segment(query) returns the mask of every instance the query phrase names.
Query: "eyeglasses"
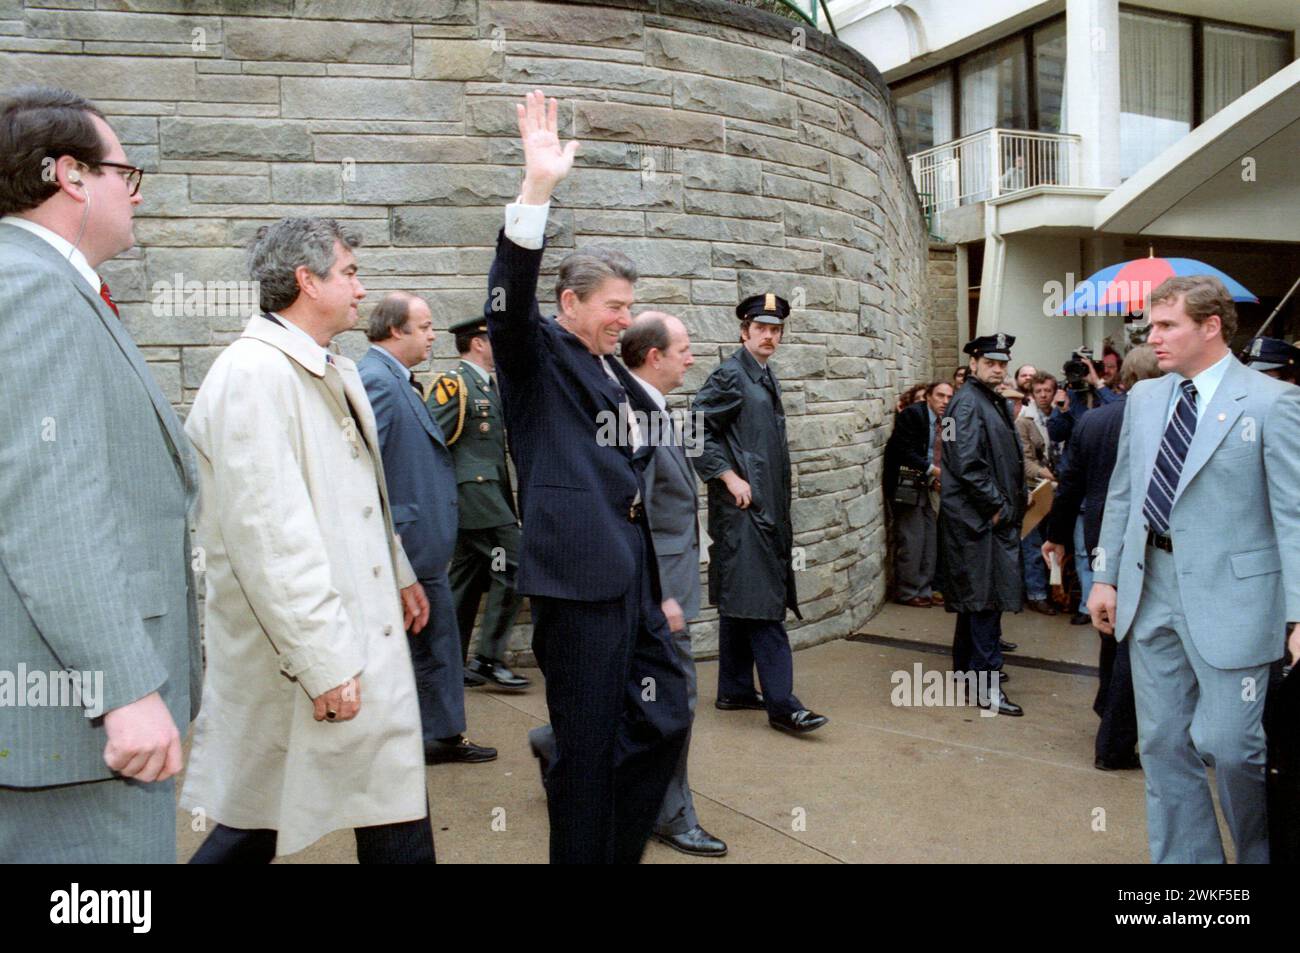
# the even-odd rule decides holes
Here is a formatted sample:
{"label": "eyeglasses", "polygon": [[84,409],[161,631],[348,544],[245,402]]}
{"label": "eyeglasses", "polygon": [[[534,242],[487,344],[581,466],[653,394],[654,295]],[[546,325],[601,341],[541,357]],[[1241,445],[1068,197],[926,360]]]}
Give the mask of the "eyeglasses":
{"label": "eyeglasses", "polygon": [[108,161],[100,161],[96,165],[110,167],[120,170],[119,173],[131,189],[129,196],[133,197],[139,192],[144,172],[141,168],[126,164]]}

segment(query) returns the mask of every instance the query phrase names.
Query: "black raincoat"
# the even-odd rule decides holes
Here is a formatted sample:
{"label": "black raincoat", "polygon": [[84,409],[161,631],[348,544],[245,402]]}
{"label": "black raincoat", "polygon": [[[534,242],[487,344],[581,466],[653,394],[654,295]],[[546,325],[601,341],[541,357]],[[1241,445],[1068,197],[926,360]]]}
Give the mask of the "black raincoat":
{"label": "black raincoat", "polygon": [[[707,484],[710,545],[708,574],[710,603],[718,606],[721,614],[739,618],[784,621],[787,607],[800,619],[792,564],[791,467],[779,383],[742,347],[714,368],[694,400],[693,411],[704,416],[703,452],[692,460],[697,473]],[[730,469],[751,485],[752,500],[748,509],[739,509],[719,476]]]}
{"label": "black raincoat", "polygon": [[[1021,611],[1024,599],[1020,529],[1026,506],[1022,449],[1007,402],[971,375],[949,404],[943,423],[940,512],[938,518],[938,566],[936,587],[943,595],[945,608],[950,612]],[[1002,513],[997,526],[991,524],[995,514]]]}

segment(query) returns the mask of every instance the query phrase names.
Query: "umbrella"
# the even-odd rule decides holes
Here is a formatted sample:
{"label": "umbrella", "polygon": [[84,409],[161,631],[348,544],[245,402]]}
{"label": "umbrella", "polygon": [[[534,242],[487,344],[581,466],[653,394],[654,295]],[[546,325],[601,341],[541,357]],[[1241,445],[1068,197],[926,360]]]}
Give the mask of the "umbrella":
{"label": "umbrella", "polygon": [[1168,278],[1176,276],[1213,275],[1223,282],[1234,301],[1258,303],[1258,298],[1243,286],[1223,272],[1198,260],[1183,258],[1159,258],[1153,256],[1109,266],[1097,272],[1076,287],[1057,311],[1057,315],[1077,315],[1090,314],[1125,315],[1144,310],[1146,295]]}

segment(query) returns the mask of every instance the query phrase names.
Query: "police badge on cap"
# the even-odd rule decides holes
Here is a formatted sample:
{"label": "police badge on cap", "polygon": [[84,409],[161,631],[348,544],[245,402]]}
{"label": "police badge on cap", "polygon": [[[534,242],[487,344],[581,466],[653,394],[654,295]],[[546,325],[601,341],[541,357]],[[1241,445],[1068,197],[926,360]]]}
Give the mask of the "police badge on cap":
{"label": "police badge on cap", "polygon": [[1300,367],[1300,349],[1279,339],[1264,337],[1257,337],[1251,342],[1244,360],[1247,365],[1253,369],[1261,371]]}
{"label": "police badge on cap", "polygon": [[740,302],[736,309],[738,319],[782,326],[791,309],[788,302],[774,293],[764,293],[751,296]]}
{"label": "police badge on cap", "polygon": [[1014,335],[998,333],[994,335],[986,335],[971,340],[963,348],[964,353],[973,357],[985,357],[992,360],[1004,362],[1010,361],[1011,357],[1010,351],[1016,340]]}

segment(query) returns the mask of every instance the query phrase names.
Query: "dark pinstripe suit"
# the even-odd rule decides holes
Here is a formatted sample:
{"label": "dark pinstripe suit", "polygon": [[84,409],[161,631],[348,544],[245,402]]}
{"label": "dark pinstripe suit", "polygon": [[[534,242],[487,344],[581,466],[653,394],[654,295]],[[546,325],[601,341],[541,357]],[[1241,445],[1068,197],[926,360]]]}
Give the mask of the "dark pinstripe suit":
{"label": "dark pinstripe suit", "polygon": [[[671,647],[648,525],[628,521],[629,506],[643,490],[642,472],[652,449],[602,445],[597,439],[601,412],[616,412],[625,395],[578,338],[540,314],[534,294],[543,251],[521,248],[502,234],[489,277],[489,297],[485,308],[518,475],[523,534],[517,589],[532,599],[535,654],[546,680],[547,703],[556,739],[556,757],[546,776],[551,832],[551,862],[637,862],[651,831],[688,730],[685,679]],[[606,362],[626,388],[638,386],[616,361]],[[493,311],[493,302],[502,300],[505,310]]]}

